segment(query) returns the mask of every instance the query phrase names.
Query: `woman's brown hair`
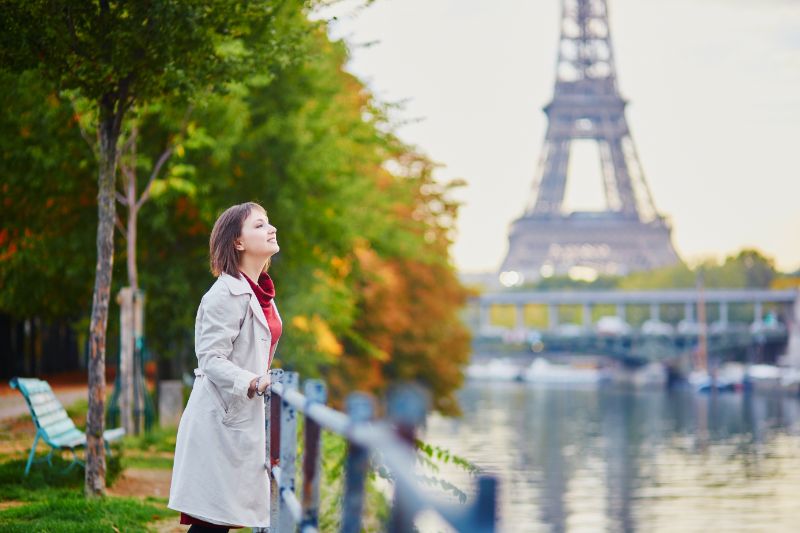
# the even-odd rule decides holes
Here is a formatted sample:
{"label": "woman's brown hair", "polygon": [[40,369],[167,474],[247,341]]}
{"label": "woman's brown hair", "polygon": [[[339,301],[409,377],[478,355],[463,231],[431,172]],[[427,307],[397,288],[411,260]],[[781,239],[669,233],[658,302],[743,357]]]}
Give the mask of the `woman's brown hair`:
{"label": "woman's brown hair", "polygon": [[[210,266],[212,274],[217,277],[224,272],[234,277],[239,277],[239,252],[235,247],[236,240],[241,237],[243,224],[254,208],[266,214],[266,210],[258,204],[253,202],[247,202],[229,207],[217,218],[212,230],[209,243],[210,255]],[[268,260],[264,270],[268,268],[270,262]]]}

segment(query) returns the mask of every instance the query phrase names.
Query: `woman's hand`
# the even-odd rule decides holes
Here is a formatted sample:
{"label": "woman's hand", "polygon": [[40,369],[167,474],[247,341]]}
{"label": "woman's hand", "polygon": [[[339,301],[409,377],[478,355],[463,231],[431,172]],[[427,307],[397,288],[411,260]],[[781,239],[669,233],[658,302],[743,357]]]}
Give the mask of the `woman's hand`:
{"label": "woman's hand", "polygon": [[247,395],[248,395],[248,398],[252,398],[254,394],[263,395],[265,391],[270,384],[270,378],[269,374],[266,374],[253,379],[250,383]]}

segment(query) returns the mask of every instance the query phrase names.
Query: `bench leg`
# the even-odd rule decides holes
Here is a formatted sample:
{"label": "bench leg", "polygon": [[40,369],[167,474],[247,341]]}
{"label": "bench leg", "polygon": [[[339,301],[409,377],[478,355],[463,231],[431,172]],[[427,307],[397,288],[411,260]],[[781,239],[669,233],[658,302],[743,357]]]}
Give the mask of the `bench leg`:
{"label": "bench leg", "polygon": [[38,431],[37,431],[34,442],[29,455],[24,474],[26,476],[28,475],[35,455],[35,452],[38,442],[40,436]]}
{"label": "bench leg", "polygon": [[81,466],[84,466],[84,462],[79,459],[77,454],[75,448],[70,449],[73,455],[73,460],[63,472],[65,473],[68,472],[77,464]]}

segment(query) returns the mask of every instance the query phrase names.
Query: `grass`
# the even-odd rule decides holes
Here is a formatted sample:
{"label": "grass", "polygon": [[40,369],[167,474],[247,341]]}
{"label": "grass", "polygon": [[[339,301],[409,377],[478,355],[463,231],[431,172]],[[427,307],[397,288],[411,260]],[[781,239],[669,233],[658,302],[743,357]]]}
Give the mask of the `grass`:
{"label": "grass", "polygon": [[48,491],[44,497],[23,505],[12,507],[0,512],[0,530],[8,533],[37,531],[42,532],[84,533],[117,531],[132,532],[144,532],[152,530],[148,525],[152,521],[168,517],[173,513],[164,509],[162,504],[151,501],[132,498],[109,497],[88,499],[79,491],[63,491]]}
{"label": "grass", "polygon": [[177,431],[175,427],[160,427],[152,429],[149,433],[137,436],[127,436],[123,438],[123,445],[125,450],[136,450],[145,453],[174,453]]}
{"label": "grass", "polygon": [[[0,422],[0,433],[4,451],[0,455],[0,532],[138,532],[153,531],[155,521],[177,516],[175,512],[167,509],[165,499],[143,495],[134,497],[108,496],[88,499],[84,495],[84,469],[77,465],[65,472],[73,457],[70,452],[54,453],[51,467],[45,462],[34,463],[28,476],[24,476],[27,454],[33,441],[35,429],[29,415]],[[107,486],[112,487],[126,467],[171,469],[175,432],[174,428],[159,430],[143,437],[127,437],[119,443],[112,445],[113,456],[107,458]],[[79,428],[84,426],[88,401],[82,399],[67,407],[67,412]],[[37,448],[37,459],[43,459],[50,448],[41,442]],[[79,457],[83,459],[85,450],[79,450]]]}
{"label": "grass", "polygon": [[[52,468],[45,463],[34,464],[29,475],[23,476],[26,458],[5,458],[0,464],[0,498],[5,504],[0,513],[0,532],[73,532],[148,531],[150,522],[175,514],[166,509],[164,503],[152,498],[126,498],[110,496],[88,499],[83,495],[84,471],[80,466],[64,472],[70,462],[54,455]],[[121,472],[120,452],[107,460],[107,483],[111,486]]]}
{"label": "grass", "polygon": [[172,470],[177,429],[173,427],[158,427],[145,434],[137,436],[127,436],[122,439],[121,447],[123,451],[123,459],[122,463],[124,468],[163,469]]}

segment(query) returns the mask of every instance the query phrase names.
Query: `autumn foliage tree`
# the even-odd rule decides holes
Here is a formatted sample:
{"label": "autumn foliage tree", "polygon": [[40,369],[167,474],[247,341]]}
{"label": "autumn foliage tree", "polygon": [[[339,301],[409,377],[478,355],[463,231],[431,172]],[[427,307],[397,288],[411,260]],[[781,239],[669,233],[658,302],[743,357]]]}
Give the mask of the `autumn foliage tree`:
{"label": "autumn foliage tree", "polygon": [[[147,293],[146,328],[149,349],[163,358],[186,365],[195,364],[192,333],[197,304],[213,280],[208,269],[208,236],[215,218],[229,205],[253,199],[263,204],[277,227],[282,249],[270,266],[285,327],[275,363],[308,377],[319,376],[329,380],[336,401],[356,388],[379,394],[394,380],[415,380],[431,388],[435,408],[450,414],[458,411],[454,397],[469,350],[469,335],[457,316],[466,297],[448,257],[458,206],[450,197],[458,182],[441,183],[434,178],[435,164],[397,138],[385,105],[376,100],[359,79],[346,70],[348,55],[346,44],[329,39],[324,22],[309,19],[301,9],[279,20],[279,35],[295,35],[292,46],[303,46],[302,60],[288,60],[272,71],[269,64],[254,66],[219,91],[197,89],[189,117],[185,101],[168,95],[136,104],[121,130],[120,145],[126,148],[123,164],[149,177],[167,145],[173,148],[154,181],[137,223],[139,282]],[[57,155],[63,179],[80,184],[81,194],[96,194],[97,186],[85,178],[93,156],[80,134],[96,135],[92,112],[70,119],[70,105],[80,110],[91,100],[51,87],[43,90],[57,100],[65,123],[48,145],[44,135],[36,139]],[[15,158],[9,172],[48,181],[31,154]],[[91,226],[65,228],[62,237],[91,242]],[[69,273],[69,281],[85,288],[80,280],[92,275],[86,264]],[[0,264],[0,278],[14,280],[23,274]],[[82,159],[69,159],[60,146],[80,147]],[[127,259],[130,252],[121,238],[116,238],[116,255]],[[0,299],[0,311],[13,313],[14,298]],[[38,114],[48,109],[32,100],[25,105]],[[35,213],[42,200],[31,196],[28,213]],[[136,134],[135,153],[123,142]],[[0,175],[1,184],[13,185],[16,180]],[[227,51],[248,50],[246,38],[241,49],[227,45]],[[9,128],[19,130],[19,122],[9,117]],[[57,266],[64,267],[69,258],[57,257]],[[44,279],[54,280],[54,273],[45,270]]]}

